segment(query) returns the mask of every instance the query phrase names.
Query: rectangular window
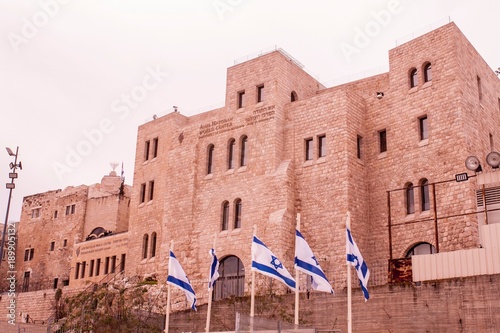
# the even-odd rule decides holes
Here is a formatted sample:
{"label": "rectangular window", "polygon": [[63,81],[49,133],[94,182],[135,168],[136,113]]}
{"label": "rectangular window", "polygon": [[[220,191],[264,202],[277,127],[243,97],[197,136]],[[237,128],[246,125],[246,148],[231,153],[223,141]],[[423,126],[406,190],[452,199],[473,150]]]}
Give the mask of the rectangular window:
{"label": "rectangular window", "polygon": [[100,272],[101,259],[99,257],[96,261],[95,274],[95,276],[99,276]]}
{"label": "rectangular window", "polygon": [[81,276],[79,276],[83,279],[85,276],[86,265],[86,261],[83,261],[81,264]]}
{"label": "rectangular window", "polygon": [[115,273],[116,269],[116,255],[114,256],[112,256],[111,261],[111,273]]}
{"label": "rectangular window", "polygon": [[259,85],[261,86],[257,86],[257,103],[265,101],[264,100],[264,85]]}
{"label": "rectangular window", "polygon": [[149,198],[148,196],[149,201],[153,200],[154,190],[154,181],[150,181],[149,184]]}
{"label": "rectangular window", "polygon": [[76,204],[74,204],[66,206],[66,215],[70,215],[75,213],[76,208]]}
{"label": "rectangular window", "polygon": [[29,288],[30,272],[28,271],[24,273],[24,277],[22,289],[23,292],[28,292]]}
{"label": "rectangular window", "polygon": [[156,158],[158,153],[158,138],[154,138],[153,141],[153,158]]}
{"label": "rectangular window", "polygon": [[144,155],[144,161],[148,161],[149,159],[150,142],[149,140],[145,142]]}
{"label": "rectangular window", "polygon": [[29,261],[29,249],[25,249],[24,260],[25,261]]}
{"label": "rectangular window", "polygon": [[54,251],[55,247],[55,241],[52,241],[50,244],[50,251]]}
{"label": "rectangular window", "polygon": [[313,159],[313,139],[311,138],[305,140],[305,160],[308,161]]}
{"label": "rectangular window", "polygon": [[244,107],[244,104],[245,100],[244,102],[245,91],[241,91],[237,93],[237,98],[238,98],[237,102],[238,108],[240,108]]}
{"label": "rectangular window", "polygon": [[419,126],[420,136],[420,140],[424,140],[428,139],[428,123],[427,116],[422,116],[424,117],[419,118]]}
{"label": "rectangular window", "polygon": [[386,152],[387,150],[387,143],[386,130],[384,129],[379,132],[379,149],[380,153]]}
{"label": "rectangular window", "polygon": [[63,242],[63,247],[66,247],[67,245],[67,239],[64,239]]}
{"label": "rectangular window", "polygon": [[54,212],[54,218],[58,218],[58,212],[56,209]]}
{"label": "rectangular window", "polygon": [[489,135],[490,147],[490,151],[494,151],[494,145],[493,136],[490,132]]}
{"label": "rectangular window", "polygon": [[477,76],[477,82],[478,96],[480,102],[482,99],[482,87],[481,80],[479,76]]}
{"label": "rectangular window", "polygon": [[120,268],[120,272],[124,272],[125,268],[125,266],[126,254],[121,254]]}
{"label": "rectangular window", "polygon": [[91,260],[90,262],[89,271],[89,277],[92,277],[94,273],[94,268],[95,260]]}
{"label": "rectangular window", "polygon": [[31,219],[32,218],[36,218],[40,217],[41,209],[39,208],[34,208],[36,209],[32,209]]}
{"label": "rectangular window", "polygon": [[146,184],[144,183],[141,184],[140,193],[140,203],[144,203],[145,202],[146,188]]}
{"label": "rectangular window", "polygon": [[75,277],[73,278],[77,279],[79,278],[80,263],[76,263],[75,272]]}
{"label": "rectangular window", "polygon": [[29,254],[29,259],[30,261],[33,260],[34,256],[34,248],[31,248]]}
{"label": "rectangular window", "polygon": [[104,269],[104,274],[108,274],[109,270],[109,259],[111,258],[107,257],[105,258]]}
{"label": "rectangular window", "polygon": [[322,135],[318,136],[318,157],[325,157],[326,155],[326,135]]}
{"label": "rectangular window", "polygon": [[357,158],[360,159],[362,158],[362,137],[358,135],[357,138]]}
{"label": "rectangular window", "polygon": [[58,278],[54,278],[53,283],[53,289],[57,289],[58,285]]}

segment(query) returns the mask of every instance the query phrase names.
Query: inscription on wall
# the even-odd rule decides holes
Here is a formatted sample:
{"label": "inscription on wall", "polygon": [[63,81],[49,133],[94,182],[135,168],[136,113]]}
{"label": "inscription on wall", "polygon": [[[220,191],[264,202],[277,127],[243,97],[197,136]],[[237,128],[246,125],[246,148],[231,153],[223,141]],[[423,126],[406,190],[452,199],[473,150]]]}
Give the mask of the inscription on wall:
{"label": "inscription on wall", "polygon": [[128,238],[120,238],[122,239],[117,239],[105,241],[97,243],[91,243],[87,245],[84,245],[76,249],[77,256],[90,254],[93,253],[97,253],[103,251],[110,250],[111,248],[115,249],[124,246],[126,247],[128,243]]}
{"label": "inscription on wall", "polygon": [[215,120],[209,123],[201,124],[199,130],[199,138],[203,138],[208,137],[230,131],[268,121],[274,119],[275,111],[275,106],[274,105],[265,107],[254,110],[251,116],[245,118],[244,124],[239,124],[234,121],[234,117],[226,118]]}

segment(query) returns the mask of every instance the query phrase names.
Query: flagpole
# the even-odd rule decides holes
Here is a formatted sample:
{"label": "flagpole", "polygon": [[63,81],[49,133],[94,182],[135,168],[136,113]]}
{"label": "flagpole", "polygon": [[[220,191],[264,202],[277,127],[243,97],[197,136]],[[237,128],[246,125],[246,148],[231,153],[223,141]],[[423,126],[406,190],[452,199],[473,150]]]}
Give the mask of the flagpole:
{"label": "flagpole", "polygon": [[[209,332],[211,315],[212,295],[213,287],[210,283],[210,281],[209,281],[210,287],[208,290],[208,307],[207,311],[206,330],[204,330],[208,333]],[[217,234],[215,234],[214,237],[213,246],[214,251],[215,249],[217,237]],[[212,278],[210,277],[209,277],[209,280]]]}
{"label": "flagpole", "polygon": [[[295,265],[295,279],[296,283],[295,294],[295,318],[294,322],[295,326],[299,326],[299,271]],[[296,222],[296,228],[300,233],[300,213],[297,213]],[[295,244],[295,247],[297,247],[297,244]]]}
{"label": "flagpole", "polygon": [[[347,307],[348,311],[347,312],[348,333],[352,333],[352,312],[351,297],[352,293],[351,272],[351,265],[346,260],[347,272]],[[350,229],[350,212],[348,211],[346,215],[347,215],[346,222],[346,229]],[[347,238],[347,230],[346,232],[346,236]],[[346,239],[346,245],[348,240]],[[347,248],[346,250],[346,255],[347,253]]]}
{"label": "flagpole", "polygon": [[[167,333],[169,332],[169,320],[170,308],[171,288],[170,284],[167,283],[167,305],[165,321],[165,328],[164,332]],[[169,251],[169,264],[170,262],[170,251],[173,251],[174,246],[174,242],[172,239]],[[170,274],[170,272],[167,273]]]}
{"label": "flagpole", "polygon": [[[255,295],[255,272],[256,271],[252,270],[251,278],[252,282],[251,293],[251,304],[250,315],[252,322],[253,320],[254,315]],[[253,227],[253,236],[257,236],[256,235],[257,227],[255,224]],[[253,245],[253,237],[252,238],[252,247]]]}

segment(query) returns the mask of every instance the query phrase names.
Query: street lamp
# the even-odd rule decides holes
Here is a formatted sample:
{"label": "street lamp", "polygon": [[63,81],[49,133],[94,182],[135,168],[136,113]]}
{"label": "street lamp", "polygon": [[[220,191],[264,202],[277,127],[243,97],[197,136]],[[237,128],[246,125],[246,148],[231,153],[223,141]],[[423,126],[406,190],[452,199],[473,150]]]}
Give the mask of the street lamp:
{"label": "street lamp", "polygon": [[9,178],[11,178],[11,182],[6,184],[6,188],[9,189],[9,194],[7,207],[5,221],[3,228],[2,238],[0,246],[0,267],[3,260],[5,239],[9,213],[12,194],[12,191],[15,187],[14,181],[17,177],[16,169],[18,168],[22,171],[22,162],[17,163],[18,153],[19,147],[16,148],[15,154],[10,148],[6,147],[7,153],[11,156],[15,156],[14,162],[9,164],[11,171],[9,174]]}

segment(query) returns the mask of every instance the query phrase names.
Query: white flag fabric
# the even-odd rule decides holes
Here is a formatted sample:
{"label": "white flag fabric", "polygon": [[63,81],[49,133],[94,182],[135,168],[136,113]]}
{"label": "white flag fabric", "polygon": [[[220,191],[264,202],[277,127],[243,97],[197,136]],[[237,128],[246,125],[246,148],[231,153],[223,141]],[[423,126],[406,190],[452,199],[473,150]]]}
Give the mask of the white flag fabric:
{"label": "white flag fabric", "polygon": [[252,247],[252,265],[251,270],[256,271],[268,276],[276,279],[282,282],[287,285],[290,289],[295,290],[296,282],[290,274],[283,265],[281,261],[270,251],[262,241],[255,236],[253,236]]}
{"label": "white flag fabric", "polygon": [[219,276],[219,271],[218,273],[219,266],[219,262],[215,254],[215,250],[212,248],[209,252],[210,255],[212,259],[212,262],[210,266],[210,276],[209,280],[208,289],[210,290],[214,287],[215,283]]}
{"label": "white flag fabric", "polygon": [[334,292],[329,282],[314,255],[312,251],[304,238],[300,232],[296,229],[295,257],[295,268],[311,276],[313,290],[315,290],[326,292],[333,294]]}
{"label": "white flag fabric", "polygon": [[176,287],[183,290],[190,305],[193,310],[197,310],[196,307],[196,296],[194,291],[186,275],[179,262],[172,251],[170,251],[169,263],[168,268],[168,272],[167,283]]}
{"label": "white flag fabric", "polygon": [[350,231],[349,226],[346,229],[346,251],[347,255],[346,257],[347,263],[355,267],[360,284],[365,300],[366,302],[369,298],[369,295],[367,287],[370,274],[369,270],[354,240]]}

